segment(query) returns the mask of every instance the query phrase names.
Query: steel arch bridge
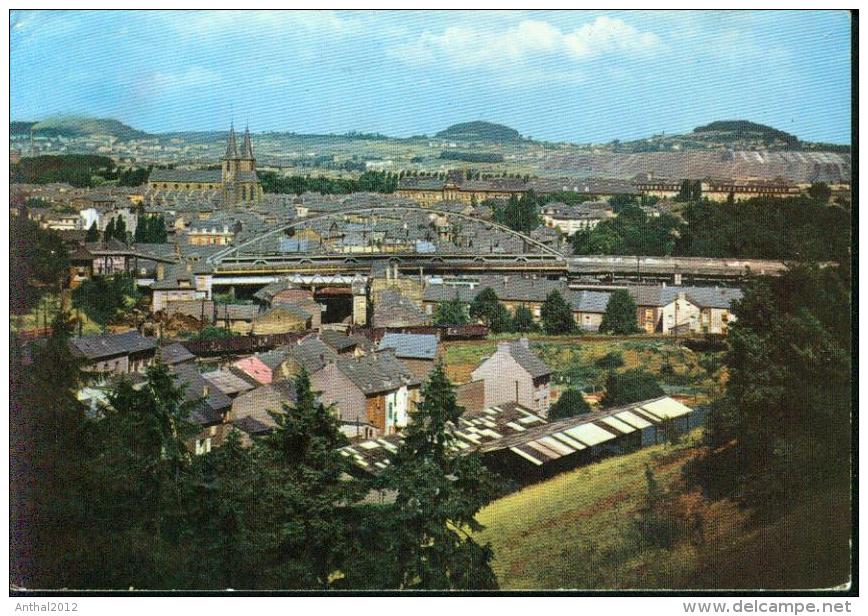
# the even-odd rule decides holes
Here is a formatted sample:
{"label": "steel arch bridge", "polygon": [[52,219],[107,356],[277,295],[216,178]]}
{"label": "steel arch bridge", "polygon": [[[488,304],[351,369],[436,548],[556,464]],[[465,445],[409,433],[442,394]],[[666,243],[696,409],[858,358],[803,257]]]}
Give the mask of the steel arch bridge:
{"label": "steel arch bridge", "polygon": [[[267,267],[290,263],[341,262],[357,264],[362,260],[408,260],[416,264],[427,262],[434,263],[469,261],[539,261],[563,263],[566,258],[563,253],[525,234],[498,223],[481,219],[457,212],[418,206],[398,205],[344,208],[298,219],[274,228],[265,233],[236,245],[216,252],[205,259],[208,264],[218,269],[222,266],[244,266]],[[459,219],[480,226],[486,230],[494,230],[522,241],[523,250],[518,253],[489,253],[472,251],[451,253],[438,251],[434,252],[419,252],[411,250],[309,253],[305,251],[285,252],[263,248],[267,243],[280,239],[289,231],[334,218],[377,213],[396,215],[413,213]],[[536,248],[536,252],[528,251],[528,247]]]}

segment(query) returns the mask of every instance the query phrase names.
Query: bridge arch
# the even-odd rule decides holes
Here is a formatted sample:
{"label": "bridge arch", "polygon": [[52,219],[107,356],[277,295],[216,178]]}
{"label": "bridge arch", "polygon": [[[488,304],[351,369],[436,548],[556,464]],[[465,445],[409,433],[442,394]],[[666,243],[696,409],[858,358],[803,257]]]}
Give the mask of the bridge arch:
{"label": "bridge arch", "polygon": [[379,212],[393,213],[398,212],[417,212],[448,217],[453,217],[483,225],[487,228],[496,229],[508,235],[519,238],[527,244],[535,247],[544,253],[558,260],[566,259],[564,254],[525,234],[493,221],[484,220],[461,213],[419,206],[399,205],[387,205],[344,208],[294,220],[248,240],[236,246],[230,246],[207,257],[206,261],[211,265],[218,265],[225,259],[233,255],[239,256],[242,250],[269,238],[280,235],[289,230],[314,222],[351,214],[357,214]]}

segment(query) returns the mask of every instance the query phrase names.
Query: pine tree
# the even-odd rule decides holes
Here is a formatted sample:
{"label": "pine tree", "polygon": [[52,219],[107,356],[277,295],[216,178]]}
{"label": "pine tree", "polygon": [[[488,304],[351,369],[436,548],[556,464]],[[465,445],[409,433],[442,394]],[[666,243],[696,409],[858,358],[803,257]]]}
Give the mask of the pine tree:
{"label": "pine tree", "polygon": [[609,333],[623,335],[635,333],[639,331],[637,324],[637,305],[627,290],[620,289],[613,292],[608,301],[599,329],[600,333]]}
{"label": "pine tree", "polygon": [[436,325],[462,325],[468,323],[466,304],[456,297],[450,300],[444,300],[438,303],[434,311],[433,320]]}
{"label": "pine tree", "polygon": [[494,290],[488,287],[476,295],[469,308],[469,312],[470,316],[481,321],[490,328],[493,333],[498,333],[509,331],[512,326],[511,318],[505,306],[499,300]]}
{"label": "pine tree", "polygon": [[87,231],[85,237],[85,242],[91,243],[100,241],[100,233],[96,221],[94,221]]}
{"label": "pine tree", "polygon": [[103,241],[106,242],[111,239],[115,236],[115,232],[116,227],[115,222],[116,219],[112,218],[106,226],[103,232]]}
{"label": "pine tree", "polygon": [[394,572],[393,587],[401,589],[496,589],[497,581],[491,566],[492,552],[489,546],[479,546],[468,532],[482,530],[474,515],[494,496],[494,479],[483,465],[479,454],[458,455],[452,448],[455,439],[449,428],[457,422],[463,409],[457,405],[455,393],[442,365],[438,362],[421,391],[422,401],[411,415],[411,422],[405,432],[405,438],[382,478],[382,485],[396,492],[396,500],[388,514],[393,521],[388,553],[391,558]]}
{"label": "pine tree", "polygon": [[278,523],[281,530],[276,556],[277,566],[274,573],[284,587],[328,589],[339,580],[348,548],[348,520],[353,516],[352,505],[362,497],[363,484],[344,480],[349,464],[337,449],[348,443],[333,409],[317,401],[306,371],[302,371],[294,381],[296,401],[281,413],[270,413],[277,426],[267,437],[264,444],[273,474],[272,484],[275,488],[275,505],[280,507]]}
{"label": "pine tree", "polygon": [[513,318],[512,331],[516,332],[525,333],[535,331],[538,329],[538,325],[534,322],[532,313],[529,308],[523,305],[521,305],[516,308]]}
{"label": "pine tree", "polygon": [[552,335],[569,334],[575,330],[575,323],[573,319],[571,308],[559,291],[554,290],[547,295],[541,309],[541,316],[545,333]]}
{"label": "pine tree", "polygon": [[53,322],[51,335],[46,339],[29,344],[29,362],[24,362],[23,344],[12,344],[10,350],[10,451],[10,580],[16,585],[33,588],[76,587],[75,566],[71,567],[68,556],[81,543],[78,538],[88,522],[86,511],[86,472],[89,456],[86,445],[88,438],[88,424],[83,407],[75,395],[83,380],[80,362],[71,352],[68,343],[72,333],[72,325],[68,314],[60,313]]}

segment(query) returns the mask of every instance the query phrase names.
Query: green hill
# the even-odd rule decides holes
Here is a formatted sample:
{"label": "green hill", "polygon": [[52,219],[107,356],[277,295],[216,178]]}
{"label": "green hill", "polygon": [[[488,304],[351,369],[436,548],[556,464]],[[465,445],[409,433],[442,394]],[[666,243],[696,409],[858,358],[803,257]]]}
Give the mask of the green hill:
{"label": "green hill", "polygon": [[37,123],[32,121],[11,121],[10,124],[10,135],[29,135],[30,129]]}
{"label": "green hill", "polygon": [[727,120],[712,122],[706,125],[697,127],[692,130],[694,135],[720,142],[737,141],[761,141],[768,144],[780,142],[790,145],[798,145],[800,141],[796,136],[768,126],[744,120]]}
{"label": "green hill", "polygon": [[475,121],[463,123],[454,124],[434,135],[438,138],[460,140],[471,140],[503,143],[521,141],[522,138],[518,131],[504,125],[482,121]]}
{"label": "green hill", "polygon": [[[845,583],[849,576],[850,508],[848,494],[810,494],[802,504],[772,520],[756,521],[730,500],[709,500],[683,484],[682,470],[685,464],[699,453],[697,430],[677,445],[658,445],[569,471],[496,500],[480,511],[476,518],[485,528],[473,537],[481,543],[490,543],[494,553],[494,567],[501,589],[564,589],[827,588]],[[702,542],[690,541],[685,531],[669,548],[638,542],[630,529],[647,493],[644,475],[646,464],[652,468],[661,489],[677,493],[670,507],[673,519],[682,520],[692,512],[702,523]]]}
{"label": "green hill", "polygon": [[26,122],[14,122],[10,124],[10,131],[27,132],[32,128],[34,134],[49,137],[85,137],[91,135],[112,135],[123,141],[151,137],[148,133],[133,128],[117,120],[71,115],[59,115],[50,117],[34,123]]}

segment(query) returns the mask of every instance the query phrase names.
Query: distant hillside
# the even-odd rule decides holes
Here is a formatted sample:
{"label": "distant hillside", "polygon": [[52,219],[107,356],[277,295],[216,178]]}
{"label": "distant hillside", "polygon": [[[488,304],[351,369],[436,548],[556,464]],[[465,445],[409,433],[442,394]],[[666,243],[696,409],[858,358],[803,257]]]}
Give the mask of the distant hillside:
{"label": "distant hillside", "polygon": [[151,137],[148,133],[135,129],[117,120],[69,115],[60,115],[47,118],[37,122],[10,122],[10,131],[14,134],[20,134],[32,130],[34,134],[49,137],[85,137],[91,135],[112,135],[123,141]]}
{"label": "distant hillside", "polygon": [[442,131],[438,132],[435,136],[439,138],[461,140],[470,140],[494,142],[512,142],[521,141],[522,138],[518,131],[504,125],[481,121],[470,122],[454,124]]}
{"label": "distant hillside", "polygon": [[15,135],[28,135],[32,126],[36,125],[36,122],[30,121],[11,121],[10,124],[10,134],[14,136]]}
{"label": "distant hillside", "polygon": [[768,126],[744,120],[727,120],[725,121],[716,121],[693,129],[693,135],[699,134],[709,137],[713,140],[722,142],[731,141],[753,140],[762,141],[768,144],[779,142],[791,145],[797,145],[800,141],[796,136]]}
{"label": "distant hillside", "polygon": [[633,153],[690,150],[726,150],[803,151],[814,151],[850,153],[849,145],[817,143],[802,141],[795,135],[761,124],[745,120],[725,120],[712,122],[695,128],[690,133],[669,135],[665,134],[657,134],[647,138],[626,142],[614,141],[611,145],[616,152],[628,152]]}

